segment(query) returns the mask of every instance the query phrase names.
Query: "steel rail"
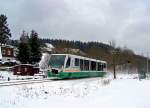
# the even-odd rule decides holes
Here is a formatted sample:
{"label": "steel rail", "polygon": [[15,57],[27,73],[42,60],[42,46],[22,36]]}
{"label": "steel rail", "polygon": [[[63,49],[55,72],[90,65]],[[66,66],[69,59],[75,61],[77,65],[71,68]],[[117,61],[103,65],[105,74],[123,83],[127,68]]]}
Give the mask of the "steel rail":
{"label": "steel rail", "polygon": [[50,82],[54,81],[49,79],[45,79],[43,80],[34,80],[22,81],[10,82],[6,82],[0,83],[0,87],[8,86],[19,85],[29,84],[38,83]]}

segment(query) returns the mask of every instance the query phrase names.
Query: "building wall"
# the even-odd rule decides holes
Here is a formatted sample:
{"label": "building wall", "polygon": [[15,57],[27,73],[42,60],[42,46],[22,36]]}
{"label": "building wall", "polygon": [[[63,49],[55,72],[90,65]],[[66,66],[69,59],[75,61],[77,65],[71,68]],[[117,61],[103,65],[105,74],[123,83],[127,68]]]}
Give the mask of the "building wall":
{"label": "building wall", "polygon": [[7,62],[15,60],[14,52],[14,48],[13,47],[5,46],[0,46],[0,58],[1,62]]}
{"label": "building wall", "polygon": [[2,58],[3,57],[14,57],[14,49],[12,48],[5,47],[1,47]]}
{"label": "building wall", "polygon": [[13,71],[14,75],[18,75],[27,76],[28,75],[33,76],[35,74],[39,73],[39,68],[38,67],[34,67],[31,65],[21,64],[23,65],[20,65],[14,66]]}
{"label": "building wall", "polygon": [[22,76],[30,75],[34,75],[33,71],[32,70],[33,67],[30,65],[17,65],[19,66],[15,66],[13,70],[14,71],[14,75],[24,75]]}

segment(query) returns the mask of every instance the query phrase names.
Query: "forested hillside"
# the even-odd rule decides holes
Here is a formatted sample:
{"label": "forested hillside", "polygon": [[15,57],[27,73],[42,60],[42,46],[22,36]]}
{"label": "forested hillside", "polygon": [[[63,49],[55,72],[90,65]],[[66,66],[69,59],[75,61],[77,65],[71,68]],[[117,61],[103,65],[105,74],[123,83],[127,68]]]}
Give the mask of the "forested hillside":
{"label": "forested hillside", "polygon": [[[131,49],[125,48],[118,48],[120,47],[115,48],[111,45],[106,44],[99,42],[90,42],[72,41],[65,40],[51,39],[42,39],[40,40],[44,43],[49,43],[53,44],[55,48],[67,48],[78,49],[85,53],[84,57],[85,56],[87,56],[93,58],[104,60],[108,62],[108,67],[111,68],[115,62],[116,65],[130,65],[132,67],[136,67],[140,70],[146,71],[146,63],[147,59],[144,57],[140,55],[136,55]],[[78,55],[82,55],[82,53],[78,53]],[[69,53],[67,52],[61,52],[64,53]],[[74,53],[73,51],[72,53]]]}
{"label": "forested hillside", "polygon": [[[131,49],[118,47],[116,48],[115,48],[111,45],[106,44],[99,42],[89,42],[73,41],[57,39],[39,39],[41,40],[41,44],[44,45],[44,43],[50,43],[57,49],[69,49],[66,51],[61,50],[62,52],[60,53],[70,53],[74,54],[81,55],[93,58],[104,60],[108,62],[108,68],[112,68],[114,63],[118,66],[127,66],[125,65],[132,67],[137,67],[139,70],[146,71],[146,66],[147,58],[144,57],[140,55],[135,54]],[[10,43],[13,45],[17,46],[18,42],[17,40],[12,40]],[[75,53],[76,52],[72,52],[68,50],[71,49],[78,49],[79,51]]]}

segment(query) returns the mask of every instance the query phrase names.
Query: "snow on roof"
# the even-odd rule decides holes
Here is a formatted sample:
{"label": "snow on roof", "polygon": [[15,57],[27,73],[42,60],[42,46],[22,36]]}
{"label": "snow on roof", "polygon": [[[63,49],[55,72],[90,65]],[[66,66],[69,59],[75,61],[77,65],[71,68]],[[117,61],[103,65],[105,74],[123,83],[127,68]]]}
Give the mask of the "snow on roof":
{"label": "snow on roof", "polygon": [[9,48],[16,48],[14,46],[10,45],[3,45],[0,47]]}
{"label": "snow on roof", "polygon": [[54,48],[54,46],[53,45],[49,43],[45,43],[48,48]]}
{"label": "snow on roof", "polygon": [[17,64],[19,65],[15,65],[14,67],[21,66],[34,66],[31,64]]}

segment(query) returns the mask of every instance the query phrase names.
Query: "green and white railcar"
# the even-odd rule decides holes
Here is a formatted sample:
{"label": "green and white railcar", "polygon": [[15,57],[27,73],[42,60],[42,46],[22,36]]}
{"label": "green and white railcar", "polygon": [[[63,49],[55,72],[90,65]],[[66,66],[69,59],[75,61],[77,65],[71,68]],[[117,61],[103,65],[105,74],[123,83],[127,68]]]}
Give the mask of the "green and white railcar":
{"label": "green and white railcar", "polygon": [[50,58],[49,62],[48,77],[54,77],[59,79],[76,78],[93,77],[103,77],[105,76],[107,72],[106,73],[107,69],[107,63],[105,61],[93,59],[85,57],[69,54],[52,54]]}

